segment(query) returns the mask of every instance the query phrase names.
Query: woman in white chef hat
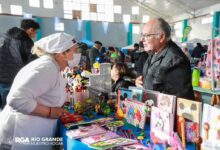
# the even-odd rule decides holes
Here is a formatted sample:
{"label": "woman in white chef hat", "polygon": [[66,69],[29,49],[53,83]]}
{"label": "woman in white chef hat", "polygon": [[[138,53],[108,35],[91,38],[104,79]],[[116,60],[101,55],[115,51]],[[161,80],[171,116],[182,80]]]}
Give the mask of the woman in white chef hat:
{"label": "woman in white chef hat", "polygon": [[7,104],[0,114],[0,149],[25,150],[48,150],[52,149],[51,143],[44,140],[54,136],[56,130],[57,120],[65,111],[61,106],[63,105],[66,99],[65,87],[65,83],[63,78],[61,72],[73,58],[77,50],[77,44],[73,41],[73,37],[71,35],[64,33],[56,33],[43,38],[35,43],[37,47],[43,50],[46,54],[44,55],[22,68],[16,76],[7,98]]}

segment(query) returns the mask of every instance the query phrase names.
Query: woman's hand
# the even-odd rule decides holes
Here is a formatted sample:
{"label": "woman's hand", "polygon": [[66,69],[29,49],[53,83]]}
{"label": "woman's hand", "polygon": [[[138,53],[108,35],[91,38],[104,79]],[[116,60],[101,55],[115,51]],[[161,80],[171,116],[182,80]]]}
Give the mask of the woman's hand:
{"label": "woman's hand", "polygon": [[48,117],[54,119],[56,119],[63,115],[64,113],[68,113],[68,111],[62,108],[58,107],[50,107],[50,109]]}
{"label": "woman's hand", "polygon": [[60,107],[50,107],[42,105],[38,103],[37,104],[37,105],[33,111],[32,110],[31,115],[39,116],[53,119],[57,119],[58,118],[65,113],[68,113],[68,111]]}

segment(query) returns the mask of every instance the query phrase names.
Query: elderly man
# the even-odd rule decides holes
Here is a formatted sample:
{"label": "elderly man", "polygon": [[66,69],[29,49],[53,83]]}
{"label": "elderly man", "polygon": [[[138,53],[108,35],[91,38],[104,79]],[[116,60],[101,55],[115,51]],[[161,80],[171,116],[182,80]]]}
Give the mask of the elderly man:
{"label": "elderly man", "polygon": [[165,20],[161,18],[152,19],[144,26],[142,35],[142,39],[144,46],[146,52],[150,53],[149,57],[145,63],[143,70],[143,74],[137,78],[135,82],[136,86],[140,86],[146,89],[158,91],[164,93],[175,95],[178,97],[189,99],[194,99],[194,95],[191,83],[191,73],[190,62],[182,51],[171,39],[171,30],[169,24]]}

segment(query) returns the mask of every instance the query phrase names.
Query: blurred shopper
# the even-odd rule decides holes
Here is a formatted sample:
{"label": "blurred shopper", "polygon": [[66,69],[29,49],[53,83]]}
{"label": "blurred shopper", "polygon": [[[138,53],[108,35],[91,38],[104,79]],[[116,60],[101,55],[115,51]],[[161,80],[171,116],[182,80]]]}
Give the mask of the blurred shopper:
{"label": "blurred shopper", "polygon": [[[142,75],[143,68],[146,60],[147,60],[148,56],[147,52],[144,51],[144,47],[140,47],[139,50],[137,50],[134,54],[134,69],[136,76],[138,76]],[[139,44],[142,45],[144,44]],[[142,43],[141,41],[140,43]]]}
{"label": "blurred shopper", "polygon": [[183,51],[184,53],[187,57],[190,62],[191,60],[191,56],[187,47],[183,47]]}
{"label": "blurred shopper", "polygon": [[6,102],[6,97],[13,81],[15,76],[20,69],[29,62],[29,58],[31,57],[31,49],[34,43],[33,44],[32,38],[35,38],[36,33],[39,28],[40,28],[39,24],[35,21],[30,19],[25,19],[21,21],[21,28],[15,27],[14,27],[10,29],[5,33],[1,35],[0,36],[0,108],[1,110],[4,106]]}
{"label": "blurred shopper", "polygon": [[101,49],[102,45],[103,44],[99,41],[95,41],[95,43],[93,47],[89,50],[89,56],[91,67],[95,62],[96,58],[100,57],[100,53],[99,50]]}
{"label": "blurred shopper", "polygon": [[206,52],[204,48],[201,44],[202,43],[197,43],[196,47],[193,49],[191,57],[196,58],[201,58],[202,54]]}

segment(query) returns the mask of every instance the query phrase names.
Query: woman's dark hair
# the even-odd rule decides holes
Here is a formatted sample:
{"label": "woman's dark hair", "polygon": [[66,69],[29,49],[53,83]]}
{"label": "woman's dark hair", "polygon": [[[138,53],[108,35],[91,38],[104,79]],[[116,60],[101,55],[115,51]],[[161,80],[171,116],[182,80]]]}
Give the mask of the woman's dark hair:
{"label": "woman's dark hair", "polygon": [[107,48],[109,49],[107,50],[114,52],[115,52],[115,48],[111,46]]}
{"label": "woman's dark hair", "polygon": [[121,78],[128,75],[129,70],[128,69],[127,65],[123,63],[116,63],[112,66],[115,67],[119,72],[119,77]]}

